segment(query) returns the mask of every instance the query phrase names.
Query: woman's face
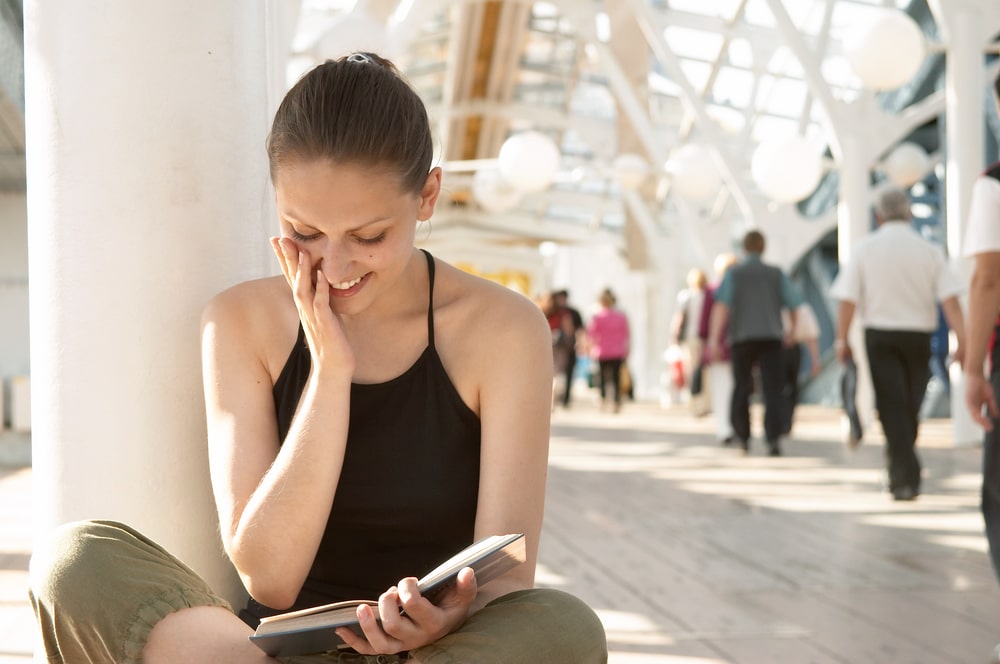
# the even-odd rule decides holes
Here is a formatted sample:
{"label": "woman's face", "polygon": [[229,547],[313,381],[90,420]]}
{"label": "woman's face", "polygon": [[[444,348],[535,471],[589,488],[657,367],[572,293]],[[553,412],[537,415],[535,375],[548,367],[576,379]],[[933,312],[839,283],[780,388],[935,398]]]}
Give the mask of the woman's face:
{"label": "woman's face", "polygon": [[330,286],[330,301],[335,311],[344,314],[357,313],[373,301],[374,297],[402,274],[412,255],[416,221],[430,219],[440,187],[440,169],[433,169],[420,193],[402,192],[397,176],[377,167],[365,167],[349,164],[336,164],[324,159],[292,162],[281,166],[275,175],[276,204],[282,236],[291,239],[298,248],[308,256],[313,269],[312,280],[316,284],[316,269],[321,269]]}

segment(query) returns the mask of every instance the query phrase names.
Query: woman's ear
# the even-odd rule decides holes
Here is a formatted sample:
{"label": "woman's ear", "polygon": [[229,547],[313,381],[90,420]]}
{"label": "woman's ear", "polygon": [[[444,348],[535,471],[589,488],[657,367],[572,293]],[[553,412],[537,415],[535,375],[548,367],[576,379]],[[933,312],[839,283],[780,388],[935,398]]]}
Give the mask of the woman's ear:
{"label": "woman's ear", "polygon": [[434,167],[429,173],[420,194],[420,205],[418,210],[417,219],[420,221],[427,221],[432,215],[441,190],[442,172],[441,167]]}

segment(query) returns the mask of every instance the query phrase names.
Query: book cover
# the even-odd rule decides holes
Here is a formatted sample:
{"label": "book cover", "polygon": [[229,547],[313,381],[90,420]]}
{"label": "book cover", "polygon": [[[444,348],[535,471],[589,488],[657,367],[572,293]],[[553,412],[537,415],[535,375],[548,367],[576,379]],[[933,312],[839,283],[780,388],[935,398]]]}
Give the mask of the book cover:
{"label": "book cover", "polygon": [[[274,657],[311,654],[336,650],[345,646],[342,639],[334,631],[339,627],[348,627],[361,634],[356,617],[356,608],[363,603],[377,607],[377,602],[368,600],[352,600],[324,605],[264,618],[250,639],[267,654]],[[454,584],[460,570],[466,567],[473,568],[480,587],[525,561],[525,548],[523,534],[494,535],[481,539],[459,552],[419,579],[417,585],[422,595],[434,602]]]}

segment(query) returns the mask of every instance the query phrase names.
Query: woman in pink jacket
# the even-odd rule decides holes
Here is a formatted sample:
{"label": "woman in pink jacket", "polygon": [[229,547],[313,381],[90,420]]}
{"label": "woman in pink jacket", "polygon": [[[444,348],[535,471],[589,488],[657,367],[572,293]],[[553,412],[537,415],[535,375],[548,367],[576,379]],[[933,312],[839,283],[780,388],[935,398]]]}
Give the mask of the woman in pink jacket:
{"label": "woman in pink jacket", "polygon": [[590,346],[590,356],[599,363],[599,385],[602,409],[606,403],[607,387],[610,382],[615,412],[619,412],[621,404],[621,390],[620,379],[623,364],[628,355],[630,334],[627,316],[620,310],[615,308],[616,299],[610,289],[605,289],[598,298],[600,310],[593,315],[587,327],[587,333]]}

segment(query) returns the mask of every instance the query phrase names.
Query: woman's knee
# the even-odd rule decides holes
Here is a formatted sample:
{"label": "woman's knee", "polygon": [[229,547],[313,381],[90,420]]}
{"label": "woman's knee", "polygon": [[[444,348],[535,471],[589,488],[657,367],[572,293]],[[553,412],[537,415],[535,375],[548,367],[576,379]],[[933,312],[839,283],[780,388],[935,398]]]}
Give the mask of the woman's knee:
{"label": "woman's knee", "polygon": [[549,615],[553,621],[552,628],[568,635],[570,640],[576,643],[577,651],[583,659],[575,660],[581,662],[590,662],[607,661],[607,642],[604,627],[594,610],[576,596],[557,589],[534,589],[535,600],[550,608]]}
{"label": "woman's knee", "polygon": [[513,593],[495,600],[502,603],[509,601],[514,606],[520,605],[520,614],[532,622],[529,631],[541,637],[534,646],[535,651],[556,657],[550,661],[572,661],[579,664],[599,664],[607,661],[607,643],[605,630],[599,618],[592,608],[575,596],[561,590],[549,588],[536,588]]}
{"label": "woman's knee", "polygon": [[29,591],[36,609],[39,603],[60,607],[60,611],[74,611],[79,602],[80,608],[93,607],[95,597],[100,595],[100,589],[113,579],[117,561],[121,560],[120,550],[130,546],[127,540],[135,538],[135,532],[123,524],[107,521],[76,521],[58,526],[48,533],[34,548],[29,567]]}

